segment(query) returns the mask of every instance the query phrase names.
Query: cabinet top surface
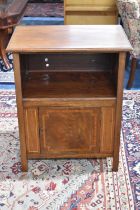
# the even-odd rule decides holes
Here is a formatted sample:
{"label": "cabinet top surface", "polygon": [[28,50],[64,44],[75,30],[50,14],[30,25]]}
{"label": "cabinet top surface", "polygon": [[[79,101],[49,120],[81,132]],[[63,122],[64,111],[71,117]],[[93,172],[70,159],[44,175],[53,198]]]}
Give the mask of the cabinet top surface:
{"label": "cabinet top surface", "polygon": [[104,52],[102,51],[109,52],[113,52],[128,51],[133,50],[121,26],[117,25],[73,25],[75,26],[69,25],[60,25],[58,26],[17,26],[8,45],[7,51],[16,52],[72,52],[89,51]]}

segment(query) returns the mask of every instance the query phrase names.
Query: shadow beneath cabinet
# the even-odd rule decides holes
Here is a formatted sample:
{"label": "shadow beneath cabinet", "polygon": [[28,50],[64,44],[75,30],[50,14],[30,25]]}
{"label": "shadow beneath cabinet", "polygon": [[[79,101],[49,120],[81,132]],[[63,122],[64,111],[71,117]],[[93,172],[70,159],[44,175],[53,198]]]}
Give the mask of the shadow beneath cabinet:
{"label": "shadow beneath cabinet", "polygon": [[0,132],[0,147],[1,151],[0,156],[0,180],[3,181],[13,181],[18,180],[16,181],[25,180],[41,180],[43,181],[52,179],[56,179],[61,180],[62,178],[64,179],[69,177],[69,179],[76,177],[81,177],[89,176],[93,174],[98,174],[112,172],[112,158],[98,159],[61,159],[33,160],[29,160],[28,163],[28,172],[21,172],[20,151],[20,147],[19,136],[18,131],[9,131],[5,132]]}

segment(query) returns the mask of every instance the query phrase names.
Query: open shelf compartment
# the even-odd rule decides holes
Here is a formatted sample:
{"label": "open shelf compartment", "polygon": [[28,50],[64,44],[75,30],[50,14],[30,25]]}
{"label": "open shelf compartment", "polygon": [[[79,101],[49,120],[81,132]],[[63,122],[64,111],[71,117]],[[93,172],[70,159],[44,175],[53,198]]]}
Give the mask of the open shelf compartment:
{"label": "open shelf compartment", "polygon": [[22,77],[22,91],[24,99],[43,98],[101,98],[110,98],[116,98],[116,88],[114,76],[115,72],[114,71],[117,57],[115,53],[67,53],[45,53],[41,54],[24,54],[20,56],[21,61]]}

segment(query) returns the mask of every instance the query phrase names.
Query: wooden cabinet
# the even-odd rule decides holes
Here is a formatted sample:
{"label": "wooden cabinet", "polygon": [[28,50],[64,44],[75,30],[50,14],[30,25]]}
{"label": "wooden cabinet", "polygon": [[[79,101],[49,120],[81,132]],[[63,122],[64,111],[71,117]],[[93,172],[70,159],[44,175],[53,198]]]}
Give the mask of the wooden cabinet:
{"label": "wooden cabinet", "polygon": [[71,24],[69,25],[76,24],[89,24],[87,25],[94,24],[116,24],[117,22],[117,14],[116,1],[114,0],[65,0],[64,3],[64,14],[65,24]]}
{"label": "wooden cabinet", "polygon": [[[126,52],[132,49],[125,35],[121,26],[40,26],[18,26],[15,31],[8,46],[8,50],[13,52],[14,56],[14,64],[18,113],[21,148],[21,158],[23,170],[27,170],[27,160],[35,158],[37,159],[44,158],[93,158],[114,157],[113,170],[118,170],[121,118],[121,111],[123,87],[123,81]],[[23,39],[23,43],[18,41]]]}

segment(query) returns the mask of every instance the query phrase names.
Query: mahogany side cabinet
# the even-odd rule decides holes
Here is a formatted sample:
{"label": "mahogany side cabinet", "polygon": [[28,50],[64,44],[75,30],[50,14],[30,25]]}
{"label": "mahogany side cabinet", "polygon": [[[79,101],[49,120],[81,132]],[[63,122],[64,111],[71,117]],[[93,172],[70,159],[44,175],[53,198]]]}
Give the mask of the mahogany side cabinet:
{"label": "mahogany side cabinet", "polygon": [[17,26],[8,45],[7,50],[13,53],[14,59],[14,69],[16,89],[16,96],[18,112],[19,129],[21,150],[22,171],[28,170],[27,164],[29,159],[62,158],[100,158],[113,157],[113,170],[118,171],[120,137],[121,121],[124,73],[126,53],[132,49],[130,44],[121,26],[115,25],[93,25],[87,26],[85,25],[77,26],[62,25],[64,26]]}

